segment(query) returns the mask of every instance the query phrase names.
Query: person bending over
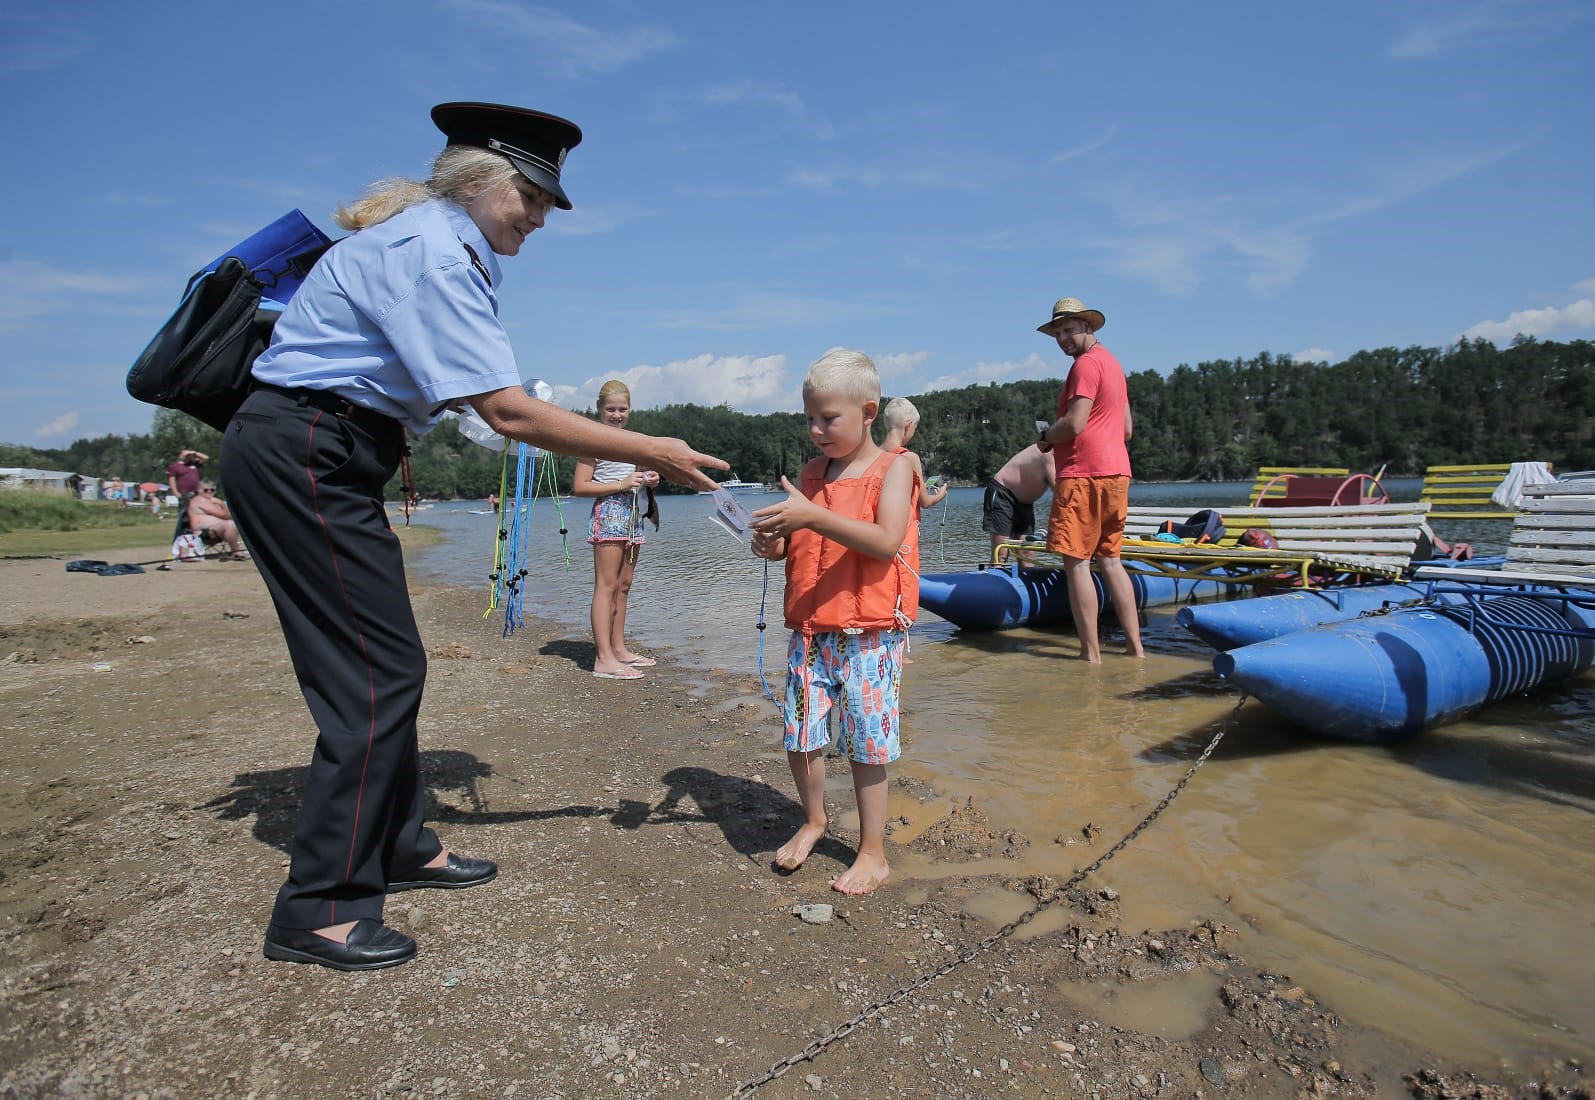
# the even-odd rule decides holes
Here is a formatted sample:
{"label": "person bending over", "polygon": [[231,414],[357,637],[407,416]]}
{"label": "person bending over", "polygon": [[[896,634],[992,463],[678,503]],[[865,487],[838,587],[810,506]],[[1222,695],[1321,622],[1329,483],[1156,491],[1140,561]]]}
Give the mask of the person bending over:
{"label": "person bending over", "polygon": [[220,461],[232,509],[276,606],[288,649],[318,733],[292,843],[287,880],[278,892],[263,946],[267,958],[355,971],[398,965],[416,956],[415,940],[382,922],[386,896],[399,890],[478,888],[498,875],[494,861],[460,857],[424,824],[427,796],[416,728],[428,663],[409,595],[400,543],[388,525],[382,493],[406,453],[406,432],[428,433],[451,407],[471,406],[498,435],[553,451],[637,463],[694,489],[714,488],[702,467],[728,468],[677,439],[652,438],[598,423],[527,394],[499,311],[505,274],[499,257],[515,256],[555,208],[570,209],[560,172],[582,132],[570,121],[539,112],[487,103],[446,103],[430,113],[447,140],[426,181],[389,178],[336,216],[350,232],[316,262],[275,325],[271,344],[252,367],[255,386],[227,428]]}

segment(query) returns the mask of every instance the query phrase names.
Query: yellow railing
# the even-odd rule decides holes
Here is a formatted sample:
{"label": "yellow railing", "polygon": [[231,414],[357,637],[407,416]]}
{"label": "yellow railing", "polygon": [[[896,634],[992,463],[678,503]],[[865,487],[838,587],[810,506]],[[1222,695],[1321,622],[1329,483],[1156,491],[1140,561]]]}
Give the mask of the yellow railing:
{"label": "yellow railing", "polygon": [[1427,467],[1419,499],[1431,504],[1431,518],[1477,519],[1511,519],[1517,514],[1516,510],[1504,507],[1491,500],[1491,495],[1511,469],[1511,463],[1440,465]]}

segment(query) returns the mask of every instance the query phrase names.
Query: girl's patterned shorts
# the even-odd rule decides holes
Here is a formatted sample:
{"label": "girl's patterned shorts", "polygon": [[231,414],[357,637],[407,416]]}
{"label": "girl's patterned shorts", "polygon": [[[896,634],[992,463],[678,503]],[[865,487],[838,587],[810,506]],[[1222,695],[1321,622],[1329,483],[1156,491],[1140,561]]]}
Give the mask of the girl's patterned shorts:
{"label": "girl's patterned shorts", "polygon": [[596,498],[593,507],[588,542],[592,544],[608,542],[622,542],[634,545],[642,545],[646,541],[643,535],[643,517],[636,505],[638,495],[634,492],[622,492]]}
{"label": "girl's patterned shorts", "polygon": [[886,764],[899,758],[900,684],[906,632],[897,630],[879,630],[856,634],[828,632],[808,636],[794,631],[789,642],[785,706],[785,750],[807,752],[823,748],[829,743],[829,715],[833,709],[839,710],[839,750],[859,764]]}

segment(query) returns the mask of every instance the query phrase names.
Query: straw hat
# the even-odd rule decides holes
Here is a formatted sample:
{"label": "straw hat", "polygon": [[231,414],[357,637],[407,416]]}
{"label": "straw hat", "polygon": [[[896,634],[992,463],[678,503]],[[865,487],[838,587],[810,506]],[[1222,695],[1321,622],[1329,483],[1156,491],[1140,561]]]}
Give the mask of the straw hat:
{"label": "straw hat", "polygon": [[1053,314],[1050,321],[1038,327],[1037,331],[1050,336],[1056,336],[1056,328],[1061,321],[1074,317],[1079,317],[1087,323],[1094,334],[1105,325],[1105,317],[1100,311],[1087,308],[1079,299],[1072,297],[1065,297],[1056,301],[1053,307]]}

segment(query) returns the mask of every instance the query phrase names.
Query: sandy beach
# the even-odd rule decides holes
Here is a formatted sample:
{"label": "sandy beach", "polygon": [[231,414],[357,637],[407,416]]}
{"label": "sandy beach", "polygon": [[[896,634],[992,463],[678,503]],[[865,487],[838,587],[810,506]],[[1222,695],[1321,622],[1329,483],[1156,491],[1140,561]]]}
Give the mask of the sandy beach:
{"label": "sandy beach", "polygon": [[[415,963],[359,976],[263,960],[260,937],[281,876],[313,734],[266,591],[249,563],[209,563],[122,577],[67,573],[61,560],[0,561],[0,670],[6,751],[0,763],[0,1096],[727,1097],[877,1002],[961,957],[997,929],[963,904],[985,884],[956,864],[1042,839],[993,832],[976,803],[936,818],[911,812],[938,800],[894,775],[892,847],[913,845],[950,869],[936,880],[895,879],[870,898],[842,898],[827,885],[851,858],[851,787],[835,768],[833,833],[795,875],[774,874],[770,858],[800,820],[775,725],[746,677],[706,677],[664,661],[642,682],[594,681],[586,635],[536,620],[506,640],[477,593],[441,586],[411,590],[432,661],[420,735],[435,824],[452,849],[499,860],[500,878],[479,890],[396,894],[386,920],[418,938]],[[1493,1079],[1487,1051],[1473,1067],[1444,1064],[1386,1034],[1353,1028],[1287,974],[1261,973],[1234,953],[1234,932],[1211,918],[1161,930],[1120,927],[1117,895],[1086,881],[1065,900],[1070,919],[1045,935],[1009,937],[892,1003],[757,1091],[757,1096],[1259,1096],[1590,1097],[1580,1064],[1563,1062],[1525,1079]],[[1063,995],[1059,986],[1083,980],[1153,996],[1206,974],[1200,1029],[1176,1041],[1119,1027]],[[833,905],[829,919],[809,924],[795,907]],[[1119,838],[1090,836],[1082,866]],[[137,562],[160,554],[133,550],[106,558]],[[1057,883],[1023,882],[1039,898]]]}

